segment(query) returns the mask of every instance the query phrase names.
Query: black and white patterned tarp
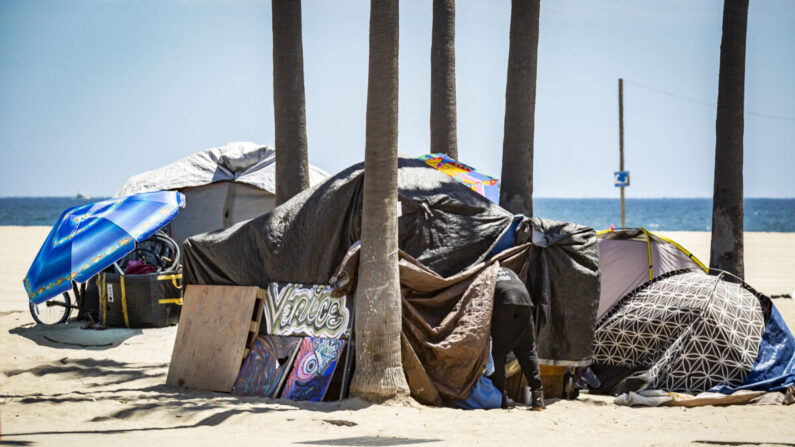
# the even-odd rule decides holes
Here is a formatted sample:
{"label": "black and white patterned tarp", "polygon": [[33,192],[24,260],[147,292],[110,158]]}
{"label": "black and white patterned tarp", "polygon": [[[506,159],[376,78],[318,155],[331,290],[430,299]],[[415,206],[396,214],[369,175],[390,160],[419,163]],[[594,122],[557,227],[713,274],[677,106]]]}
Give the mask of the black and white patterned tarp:
{"label": "black and white patterned tarp", "polygon": [[759,299],[740,285],[723,280],[719,277],[687,272],[679,272],[665,275],[630,293],[599,321],[595,335],[594,364],[646,369],[651,377],[648,388],[700,393],[716,385],[738,385],[742,383],[756,360],[764,327],[764,318]]}

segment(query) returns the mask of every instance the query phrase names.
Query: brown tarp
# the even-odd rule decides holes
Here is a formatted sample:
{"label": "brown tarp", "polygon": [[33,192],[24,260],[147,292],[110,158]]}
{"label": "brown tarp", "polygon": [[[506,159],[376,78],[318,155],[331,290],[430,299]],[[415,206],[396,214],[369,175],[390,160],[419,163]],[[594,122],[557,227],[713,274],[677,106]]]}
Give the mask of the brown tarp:
{"label": "brown tarp", "polygon": [[[402,300],[402,328],[401,341],[403,366],[412,395],[419,402],[431,405],[440,405],[446,400],[464,400],[483,373],[488,360],[492,302],[498,266],[503,265],[520,273],[526,268],[532,245],[526,244],[506,250],[498,255],[449,277],[442,277],[404,252],[400,252],[399,270]],[[354,284],[358,260],[358,245],[346,257],[336,277],[345,277],[346,284],[337,293],[345,293]]]}

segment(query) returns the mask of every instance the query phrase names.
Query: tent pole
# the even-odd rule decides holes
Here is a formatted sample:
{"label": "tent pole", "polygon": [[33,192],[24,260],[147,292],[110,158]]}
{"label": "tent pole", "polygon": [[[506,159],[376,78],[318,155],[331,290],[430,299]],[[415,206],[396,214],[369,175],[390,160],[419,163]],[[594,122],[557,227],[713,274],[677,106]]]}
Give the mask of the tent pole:
{"label": "tent pole", "polygon": [[[618,82],[619,115],[619,148],[620,156],[619,171],[624,171],[624,135],[623,112],[623,79],[619,77]],[[621,185],[620,190],[621,225],[621,228],[626,228],[625,211],[625,187]]]}

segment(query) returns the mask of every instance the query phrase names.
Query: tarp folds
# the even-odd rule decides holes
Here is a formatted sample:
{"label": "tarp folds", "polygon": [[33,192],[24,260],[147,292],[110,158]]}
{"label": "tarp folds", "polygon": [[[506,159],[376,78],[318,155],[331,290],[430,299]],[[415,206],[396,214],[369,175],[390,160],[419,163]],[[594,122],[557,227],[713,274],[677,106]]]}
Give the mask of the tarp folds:
{"label": "tarp folds", "polygon": [[[259,145],[251,142],[234,142],[224,146],[207,149],[184,158],[161,168],[133,176],[123,186],[116,196],[124,196],[144,192],[163,190],[175,190],[226,181],[247,184],[275,195],[275,150],[271,147]],[[310,184],[317,184],[329,175],[322,170],[311,165],[309,168]]]}
{"label": "tarp folds", "polygon": [[[186,207],[170,224],[169,229],[172,237],[180,243],[190,236],[231,226],[235,224],[264,214],[275,207],[275,149],[249,142],[239,142],[198,152],[161,168],[132,176],[124,185],[117,195],[124,195],[141,192],[163,190],[178,190],[186,196]],[[330,177],[325,171],[310,165],[308,169],[310,185],[315,185]]]}
{"label": "tarp folds", "polygon": [[[430,404],[465,399],[481,376],[487,361],[495,271],[500,264],[512,269],[531,284],[530,291],[539,308],[539,321],[548,323],[541,332],[538,346],[540,359],[547,364],[582,366],[590,364],[599,292],[599,275],[596,233],[590,228],[568,223],[524,218],[517,228],[517,245],[490,256],[499,239],[513,229],[514,216],[454,179],[420,161],[400,157],[398,164],[398,192],[402,214],[398,221],[402,304],[402,340],[403,366],[413,395],[418,401]],[[334,291],[352,296],[356,281],[356,256],[346,251],[360,238],[363,164],[357,164],[302,193],[267,214],[224,230],[190,237],[183,245],[186,284],[250,285],[263,287],[272,281],[321,284],[344,277],[345,288]]]}
{"label": "tarp folds", "polygon": [[536,327],[540,329],[537,346],[539,360],[542,364],[565,366],[586,366],[590,364],[593,351],[593,336],[596,325],[596,314],[600,292],[600,280],[599,257],[596,233],[592,228],[571,223],[535,218],[525,218],[518,226],[516,234],[516,245],[529,242],[537,249],[530,252],[526,267],[528,288],[540,311]]}
{"label": "tarp folds", "polygon": [[[360,238],[362,203],[363,163],[359,163],[299,194],[267,214],[224,230],[195,236],[184,242],[184,260],[186,282],[197,284],[223,284],[264,286],[273,281],[322,284],[329,280],[350,246]],[[442,276],[451,275],[483,260],[513,219],[512,215],[452,178],[416,159],[399,158],[398,191],[403,215],[398,219],[400,248],[426,266]]]}
{"label": "tarp folds", "polygon": [[[432,271],[404,252],[399,252],[399,269],[402,303],[402,323],[401,346],[403,367],[413,398],[424,404],[439,405],[446,401],[458,401],[466,399],[475,385],[482,376],[489,357],[490,326],[497,269],[502,265],[517,271],[526,265],[529,253],[534,249],[529,243],[503,251],[498,255],[451,276],[443,277]],[[358,244],[349,252],[333,279],[346,278],[345,285],[334,293],[350,293],[355,286],[358,264]]]}
{"label": "tarp folds", "polygon": [[[525,226],[534,225],[538,247],[529,242],[507,249],[483,262],[448,277],[441,277],[401,250],[399,266],[402,300],[402,352],[403,366],[412,395],[419,402],[436,405],[446,401],[464,400],[482,375],[488,359],[488,345],[496,267],[503,266],[512,269],[523,278],[531,277],[543,286],[531,289],[538,307],[540,321],[549,321],[539,334],[538,348],[539,356],[545,364],[590,365],[596,306],[599,294],[598,259],[594,257],[596,235],[590,228],[539,219],[528,219]],[[350,293],[355,286],[358,261],[358,246],[354,246],[334,278],[345,278],[344,285],[337,293]],[[574,283],[583,282],[583,288],[565,287],[564,282]],[[560,285],[554,275],[560,275],[563,270],[567,273]],[[568,253],[582,253],[572,258]],[[571,325],[566,319],[577,319]]]}
{"label": "tarp folds", "polygon": [[734,387],[725,385],[713,388],[712,391],[728,394],[741,390],[784,391],[795,386],[795,340],[775,306],[770,301],[771,312],[766,324],[762,340],[756,360],[751,370],[742,385]]}

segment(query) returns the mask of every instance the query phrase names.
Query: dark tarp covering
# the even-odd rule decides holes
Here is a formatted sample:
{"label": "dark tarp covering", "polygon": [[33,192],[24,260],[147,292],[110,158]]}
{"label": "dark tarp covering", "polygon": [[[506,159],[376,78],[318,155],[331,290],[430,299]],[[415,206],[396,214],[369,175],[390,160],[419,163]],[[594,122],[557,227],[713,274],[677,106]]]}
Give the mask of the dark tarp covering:
{"label": "dark tarp covering", "polygon": [[[464,400],[483,373],[488,359],[492,305],[497,270],[500,264],[520,272],[532,248],[528,244],[503,251],[498,255],[449,277],[441,277],[404,252],[399,252],[399,271],[402,301],[402,323],[401,346],[403,367],[413,398],[424,404],[439,405],[446,400]],[[335,275],[336,282],[344,284],[335,294],[351,294],[355,286],[358,263],[358,245],[351,250]]]}
{"label": "dark tarp covering", "polygon": [[[495,244],[512,222],[514,216],[457,181],[420,161],[400,158],[398,184],[402,215],[399,219],[400,274],[403,302],[402,362],[414,397],[421,402],[435,405],[446,399],[464,400],[482,374],[488,355],[494,272],[499,262],[529,280],[531,294],[539,306],[539,322],[547,322],[539,337],[539,357],[545,364],[588,365],[591,359],[593,334],[600,291],[597,238],[591,227],[526,217],[518,227],[516,245],[486,260]],[[299,195],[267,214],[222,231],[193,236],[183,244],[186,283],[266,286],[271,281],[323,284],[330,282],[350,246],[359,240],[362,202],[362,164],[356,165]],[[355,284],[355,263],[348,262],[346,285],[350,297]]]}
{"label": "dark tarp covering", "polygon": [[[183,245],[185,277],[188,284],[248,285],[265,287],[271,281],[323,284],[327,283],[350,246],[359,239],[362,208],[363,163],[359,163],[299,194],[267,214],[223,230],[190,237]],[[403,213],[399,220],[399,248],[442,276],[449,276],[483,260],[512,220],[512,215],[452,178],[420,161],[400,157],[398,176],[399,198]]]}
{"label": "dark tarp covering", "polygon": [[535,218],[525,218],[519,225],[516,232],[516,245],[531,242],[533,246],[541,249],[531,251],[527,267],[526,282],[531,295],[539,307],[536,327],[541,328],[538,338],[537,348],[539,360],[542,364],[566,366],[586,366],[590,364],[593,351],[593,336],[596,325],[596,314],[599,302],[600,286],[599,254],[596,233],[592,228],[571,223]]}
{"label": "dark tarp covering", "polygon": [[[399,269],[402,300],[402,352],[403,366],[412,395],[419,402],[437,405],[446,400],[464,400],[483,373],[487,361],[493,296],[497,268],[501,265],[514,270],[522,278],[532,278],[535,284],[529,288],[537,305],[538,314],[548,313],[548,324],[540,331],[538,344],[539,356],[545,364],[590,365],[593,337],[599,294],[598,259],[592,254],[596,248],[596,234],[590,228],[539,219],[529,219],[535,225],[539,247],[528,242],[503,251],[487,260],[449,277],[441,277],[401,251]],[[358,245],[349,253],[335,277],[343,286],[334,293],[350,293],[355,285],[358,256]],[[544,322],[544,316],[538,315],[537,320]],[[547,231],[542,241],[542,231]]]}

